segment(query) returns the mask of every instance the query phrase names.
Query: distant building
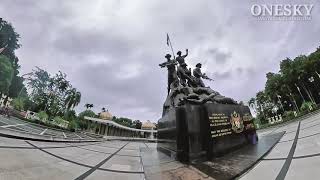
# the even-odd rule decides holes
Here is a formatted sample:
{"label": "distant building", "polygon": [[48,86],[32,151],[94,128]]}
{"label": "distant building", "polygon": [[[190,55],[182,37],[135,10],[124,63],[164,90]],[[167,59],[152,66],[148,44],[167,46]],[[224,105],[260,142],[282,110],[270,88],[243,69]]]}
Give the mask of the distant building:
{"label": "distant building", "polygon": [[101,118],[99,119],[108,120],[112,120],[113,117],[111,113],[107,110],[108,111],[105,111],[101,112],[99,116]]}
{"label": "distant building", "polygon": [[[156,129],[156,128],[155,124],[151,123],[150,120],[147,120],[147,122],[142,123],[141,129],[144,130],[152,130],[152,131]],[[145,136],[147,135],[143,134],[144,137],[153,139],[154,137],[154,133],[151,133],[150,136]]]}
{"label": "distant building", "polygon": [[113,115],[107,110],[107,111],[103,110],[100,114],[99,112],[99,118],[87,117],[88,116],[83,117],[88,121],[88,126],[87,131],[105,136],[132,137],[137,137],[152,138],[152,139],[157,136],[157,131],[155,130],[156,126],[148,120],[147,122],[142,124],[142,129],[137,129],[125,126],[117,123],[112,120],[113,119]]}
{"label": "distant building", "polygon": [[152,130],[156,129],[156,128],[155,124],[151,123],[150,120],[146,120],[148,121],[144,123],[142,123],[141,129],[146,130]]}

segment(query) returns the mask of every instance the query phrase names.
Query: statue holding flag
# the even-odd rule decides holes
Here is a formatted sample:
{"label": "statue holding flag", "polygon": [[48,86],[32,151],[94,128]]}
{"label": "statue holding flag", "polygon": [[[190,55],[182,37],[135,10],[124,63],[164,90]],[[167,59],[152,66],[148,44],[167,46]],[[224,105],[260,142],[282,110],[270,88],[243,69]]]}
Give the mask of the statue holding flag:
{"label": "statue holding flag", "polygon": [[206,74],[201,72],[202,63],[198,63],[192,73],[191,68],[187,69],[187,64],[185,63],[185,59],[188,55],[188,49],[186,49],[186,54],[183,56],[181,50],[177,52],[178,57],[175,57],[172,45],[168,33],[167,36],[167,45],[170,46],[173,56],[173,60],[170,54],[166,54],[165,59],[166,57],[167,61],[158,65],[162,68],[167,67],[168,71],[168,82],[167,86],[168,90],[168,94],[163,108],[163,115],[167,113],[170,109],[187,103],[192,104],[219,103],[217,104],[236,104],[238,103],[231,98],[229,98],[221,95],[217,92],[213,90],[209,87],[205,87],[205,85],[202,79],[206,79],[212,81]]}

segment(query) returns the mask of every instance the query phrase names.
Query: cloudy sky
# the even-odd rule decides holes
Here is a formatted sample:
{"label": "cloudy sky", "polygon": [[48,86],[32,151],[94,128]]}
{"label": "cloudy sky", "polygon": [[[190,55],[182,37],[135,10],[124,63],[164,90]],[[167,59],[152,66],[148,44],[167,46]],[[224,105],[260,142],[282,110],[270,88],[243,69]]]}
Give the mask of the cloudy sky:
{"label": "cloudy sky", "polygon": [[156,1],[144,0],[33,0],[1,0],[0,7],[0,17],[12,23],[16,30],[21,36],[20,42],[23,46],[16,52],[20,59],[21,73],[29,73],[36,65],[52,73],[60,70],[66,73],[73,86],[82,91],[82,101],[76,111],[83,111],[85,102],[95,104],[94,110],[98,113],[103,106],[109,109],[113,115],[127,117],[134,119],[157,121],[161,115],[163,102],[166,96],[166,70],[159,68],[158,64],[165,61],[164,55],[171,51],[166,45],[166,33],[169,32],[173,45],[174,51],[189,49],[189,55],[186,60],[189,66],[193,67],[200,61],[203,65],[203,71],[216,80],[206,83],[223,95],[247,102],[257,91],[263,89],[266,80],[265,74],[270,71],[279,71],[279,61],[288,57],[293,58],[301,54],[307,54],[315,50],[320,44],[319,38],[320,28],[320,4],[316,1],[295,1],[300,4],[314,4],[311,21],[260,21],[251,15],[250,9],[253,4],[284,4],[289,3],[294,5],[294,1],[256,1],[252,0],[242,1],[222,0],[218,1],[206,0],[183,1],[161,0]]}

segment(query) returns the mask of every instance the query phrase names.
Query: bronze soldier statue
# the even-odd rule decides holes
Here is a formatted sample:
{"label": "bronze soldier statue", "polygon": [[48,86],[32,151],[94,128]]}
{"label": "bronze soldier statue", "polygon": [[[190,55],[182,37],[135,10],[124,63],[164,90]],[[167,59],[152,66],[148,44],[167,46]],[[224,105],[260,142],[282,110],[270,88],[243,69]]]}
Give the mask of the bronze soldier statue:
{"label": "bronze soldier statue", "polygon": [[206,79],[212,81],[212,79],[210,79],[210,78],[206,76],[206,74],[201,72],[201,69],[202,65],[203,64],[199,63],[197,65],[196,63],[196,67],[193,71],[193,75],[195,78],[195,79],[197,86],[204,87],[205,87],[205,86],[201,78]]}
{"label": "bronze soldier statue", "polygon": [[188,49],[186,49],[186,54],[184,55],[183,56],[181,51],[178,51],[177,53],[178,57],[176,57],[176,59],[180,65],[183,63],[185,63],[185,57],[189,56],[188,55]]}
{"label": "bronze soldier statue", "polygon": [[178,79],[176,69],[177,61],[175,59],[171,59],[171,55],[170,54],[166,54],[165,59],[166,57],[167,61],[158,65],[162,68],[167,67],[168,71],[168,85],[167,85],[168,93],[169,95],[170,90],[170,86],[172,82],[177,81],[178,81]]}
{"label": "bronze soldier statue", "polygon": [[186,63],[183,63],[178,66],[177,74],[180,80],[181,85],[185,87],[185,86],[196,87],[196,84],[195,79],[192,75],[191,72],[191,68],[188,69]]}

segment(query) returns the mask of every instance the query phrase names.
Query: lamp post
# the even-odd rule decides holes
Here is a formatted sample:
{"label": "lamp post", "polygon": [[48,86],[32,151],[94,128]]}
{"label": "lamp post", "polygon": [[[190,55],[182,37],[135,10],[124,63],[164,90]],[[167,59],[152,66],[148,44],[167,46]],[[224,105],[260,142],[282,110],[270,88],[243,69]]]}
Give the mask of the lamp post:
{"label": "lamp post", "polygon": [[[33,75],[33,72],[28,73],[24,74],[20,77],[24,79],[22,80],[26,79],[24,77],[28,76],[29,77]],[[20,98],[21,94],[24,88],[25,90],[26,88],[27,87],[23,86],[20,91],[18,95],[18,98]]]}
{"label": "lamp post", "polygon": [[296,83],[295,85],[300,95],[303,100],[304,103],[305,101],[305,99],[301,92],[299,87],[298,87]]}
{"label": "lamp post", "polygon": [[[320,96],[320,92],[317,90],[319,89],[316,83],[315,84],[315,79],[312,75],[309,79],[308,77],[308,81],[312,84],[313,84],[316,89],[316,91],[318,95],[319,96]],[[317,73],[316,71],[317,75],[320,75]]]}
{"label": "lamp post", "polygon": [[278,102],[279,102],[281,107],[283,111],[284,112],[285,112],[283,106],[283,105],[280,98],[281,98],[281,96],[277,94]]}
{"label": "lamp post", "polygon": [[[311,93],[309,91],[304,84],[302,80],[301,82],[300,82],[303,88],[306,92],[308,96],[311,101],[311,102],[315,104],[314,100]],[[299,81],[301,79],[299,75],[298,77]]]}

